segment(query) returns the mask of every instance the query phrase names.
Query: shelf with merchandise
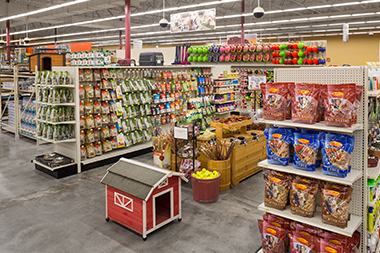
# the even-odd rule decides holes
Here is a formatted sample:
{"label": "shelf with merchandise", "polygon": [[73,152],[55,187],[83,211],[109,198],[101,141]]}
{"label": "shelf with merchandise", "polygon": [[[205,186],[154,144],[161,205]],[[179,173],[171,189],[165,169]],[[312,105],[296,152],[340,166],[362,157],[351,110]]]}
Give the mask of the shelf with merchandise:
{"label": "shelf with merchandise", "polygon": [[[367,206],[366,178],[368,170],[367,165],[367,132],[368,116],[366,112],[368,107],[366,90],[367,84],[367,69],[362,67],[340,67],[332,69],[313,67],[314,68],[274,69],[274,76],[275,84],[267,83],[263,92],[267,92],[265,98],[273,98],[272,94],[281,90],[280,84],[292,82],[295,86],[287,86],[294,89],[293,97],[298,95],[297,91],[302,92],[303,96],[313,96],[305,91],[328,88],[326,97],[338,94],[350,95],[356,106],[350,108],[350,112],[344,111],[348,115],[339,117],[335,116],[342,108],[335,106],[334,115],[330,116],[329,105],[325,105],[325,120],[314,124],[297,123],[290,120],[273,120],[258,118],[253,122],[267,125],[267,160],[261,161],[258,165],[265,169],[265,203],[268,205],[277,198],[272,195],[276,179],[283,180],[287,182],[283,187],[290,192],[284,198],[281,207],[275,208],[261,204],[258,209],[264,212],[321,229],[350,237],[358,230],[361,235],[360,253],[367,250]],[[296,214],[309,208],[299,202],[299,192],[307,192],[298,184],[301,179],[313,186],[323,185],[322,190],[315,196],[314,203],[316,212],[312,218],[307,218]],[[277,115],[278,110],[292,110],[293,121],[296,117],[296,112],[301,110],[297,103],[302,103],[301,99],[291,103],[291,107],[274,107],[270,102],[279,102],[271,100],[266,104],[264,99],[264,117]],[[283,147],[286,153],[284,156],[277,152],[283,143],[287,143]],[[294,168],[292,163],[303,166],[304,170]],[[290,202],[292,209],[280,210]],[[318,153],[321,153],[322,169],[320,169]],[[344,93],[332,92],[340,89],[346,89]],[[345,203],[336,208],[337,203],[342,203],[344,198]],[[260,98],[254,105],[260,107]],[[278,156],[278,162],[286,165],[275,165]],[[286,162],[282,163],[281,158],[285,158]],[[328,100],[333,104],[337,100]],[[289,141],[285,140],[285,136],[289,136]],[[294,153],[290,153],[291,148],[294,148]],[[362,94],[357,90],[364,90]],[[317,105],[321,104],[317,98]],[[315,115],[313,121],[317,121]],[[313,109],[317,108],[314,103]],[[326,124],[328,120],[330,125]],[[321,86],[325,84],[329,86]]]}

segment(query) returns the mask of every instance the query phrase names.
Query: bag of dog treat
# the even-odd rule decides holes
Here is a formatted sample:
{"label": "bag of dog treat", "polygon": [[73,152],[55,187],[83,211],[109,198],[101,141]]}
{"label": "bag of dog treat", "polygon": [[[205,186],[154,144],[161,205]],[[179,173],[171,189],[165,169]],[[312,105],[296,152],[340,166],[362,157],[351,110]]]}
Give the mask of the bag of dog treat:
{"label": "bag of dog treat", "polygon": [[287,174],[269,170],[265,170],[264,173],[265,189],[264,196],[264,200],[265,206],[275,208],[280,210],[284,210],[287,206],[288,200],[290,181],[291,177]]}
{"label": "bag of dog treat", "polygon": [[317,117],[316,117],[318,110],[318,106],[320,95],[319,85],[315,84],[295,84],[294,90],[294,94],[292,104],[292,121],[294,122],[310,124],[316,123]]}
{"label": "bag of dog treat", "polygon": [[354,147],[354,137],[349,135],[342,134],[326,133],[323,140],[322,151],[323,166],[322,166],[324,174],[339,177],[346,177],[350,171],[351,167],[351,155],[353,151]]}
{"label": "bag of dog treat", "polygon": [[270,128],[265,130],[265,134],[267,141],[266,149],[268,162],[272,164],[276,164],[285,166],[289,164],[290,158],[290,147],[293,141],[293,132],[291,129],[283,128]]}
{"label": "bag of dog treat", "polygon": [[261,86],[263,97],[263,115],[264,119],[271,120],[284,120],[288,117],[289,103],[289,92],[287,83],[268,83]]}
{"label": "bag of dog treat", "polygon": [[318,183],[317,181],[299,177],[294,177],[291,186],[290,195],[290,199],[291,213],[299,215],[305,217],[313,217],[316,207],[317,196],[318,190]]}
{"label": "bag of dog treat", "polygon": [[352,192],[352,188],[348,186],[330,183],[326,183],[323,185],[321,197],[322,217],[323,222],[329,224],[343,228],[347,227],[347,225],[349,218],[349,205],[351,200]]}

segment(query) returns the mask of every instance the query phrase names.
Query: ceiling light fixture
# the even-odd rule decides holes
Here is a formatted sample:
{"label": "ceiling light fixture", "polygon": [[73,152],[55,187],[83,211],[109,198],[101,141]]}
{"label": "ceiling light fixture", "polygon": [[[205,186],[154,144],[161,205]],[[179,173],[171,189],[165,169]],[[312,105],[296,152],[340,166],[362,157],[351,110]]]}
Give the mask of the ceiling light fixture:
{"label": "ceiling light fixture", "polygon": [[[307,7],[295,8],[291,9],[277,10],[267,11],[266,14],[274,14],[276,13],[287,12],[305,10],[325,8],[354,5],[361,4],[365,4],[380,3],[380,0],[367,0],[369,1],[348,2],[346,3],[327,5],[311,6]],[[122,19],[126,16],[123,15],[111,17],[84,21],[74,23],[58,25],[29,30],[29,33],[47,30],[61,28],[69,27],[108,21]],[[229,3],[242,1],[240,0],[220,0],[218,1],[204,2],[204,3],[188,5],[178,7],[174,7],[166,8],[165,11],[168,12],[201,7],[224,4]],[[250,16],[254,13],[245,13],[241,14],[228,15],[216,17],[216,19],[221,19],[236,18],[242,16]],[[162,12],[164,10],[153,10],[149,11],[131,14],[132,17],[148,15]],[[9,35],[17,35],[25,33],[27,31],[20,31],[16,32],[13,32]],[[156,24],[150,24],[146,26],[143,24],[141,28],[156,26]],[[314,18],[308,18],[311,20],[316,20],[321,18],[316,17]],[[5,36],[5,34],[0,34],[0,36]]]}
{"label": "ceiling light fixture", "polygon": [[23,13],[10,16],[2,18],[0,18],[0,22],[16,19],[20,18],[34,15],[50,11],[66,7],[82,3],[87,2],[92,0],[76,0],[74,1],[68,2],[59,4],[36,10]]}

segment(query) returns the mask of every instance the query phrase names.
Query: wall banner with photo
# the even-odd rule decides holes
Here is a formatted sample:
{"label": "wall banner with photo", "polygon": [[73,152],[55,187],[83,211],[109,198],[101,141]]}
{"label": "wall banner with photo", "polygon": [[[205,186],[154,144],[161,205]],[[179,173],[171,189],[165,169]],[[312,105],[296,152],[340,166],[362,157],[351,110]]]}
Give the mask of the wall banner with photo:
{"label": "wall banner with photo", "polygon": [[171,32],[174,33],[184,32],[199,31],[214,30],[216,27],[216,8],[211,9],[196,11],[172,14],[170,17],[170,22]]}

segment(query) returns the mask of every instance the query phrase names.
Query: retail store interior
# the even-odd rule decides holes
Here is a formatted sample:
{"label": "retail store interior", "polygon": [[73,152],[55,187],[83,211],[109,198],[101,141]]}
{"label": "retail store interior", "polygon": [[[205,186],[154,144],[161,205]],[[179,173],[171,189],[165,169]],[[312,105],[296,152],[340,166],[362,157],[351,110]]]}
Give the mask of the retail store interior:
{"label": "retail store interior", "polygon": [[353,1],[349,0],[206,0],[202,1],[154,0],[0,0],[0,253],[92,252],[236,253],[380,253],[380,19],[380,0]]}

